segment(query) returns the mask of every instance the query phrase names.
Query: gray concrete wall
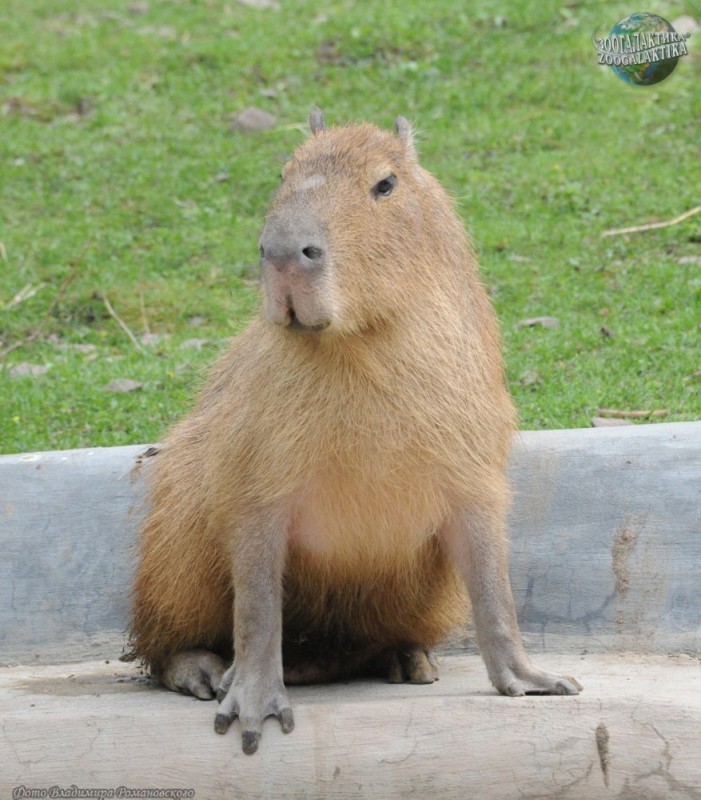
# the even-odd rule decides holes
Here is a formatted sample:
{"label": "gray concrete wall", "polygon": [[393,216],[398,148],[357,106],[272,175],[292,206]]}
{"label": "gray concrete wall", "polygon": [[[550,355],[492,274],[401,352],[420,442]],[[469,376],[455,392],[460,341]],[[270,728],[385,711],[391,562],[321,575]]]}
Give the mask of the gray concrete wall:
{"label": "gray concrete wall", "polygon": [[[530,647],[536,649],[701,653],[701,426],[701,422],[521,433],[514,444],[510,470],[515,492],[511,518],[511,578],[522,627]],[[58,663],[91,658],[116,658],[122,652],[131,578],[135,560],[134,543],[140,482],[130,476],[136,457],[145,447],[128,447],[0,456],[0,664]]]}
{"label": "gray concrete wall", "polygon": [[135,558],[135,510],[138,488],[129,477],[136,457],[143,447],[125,447],[0,456],[0,664],[51,663],[94,657],[119,657],[124,643],[123,632],[128,611],[128,597]]}
{"label": "gray concrete wall", "polygon": [[521,443],[513,448],[511,472],[516,495],[513,505],[511,579],[523,629],[549,649],[557,637],[571,638],[570,646],[601,650],[633,649],[642,652],[701,652],[701,423],[681,423],[610,428],[523,433]]}

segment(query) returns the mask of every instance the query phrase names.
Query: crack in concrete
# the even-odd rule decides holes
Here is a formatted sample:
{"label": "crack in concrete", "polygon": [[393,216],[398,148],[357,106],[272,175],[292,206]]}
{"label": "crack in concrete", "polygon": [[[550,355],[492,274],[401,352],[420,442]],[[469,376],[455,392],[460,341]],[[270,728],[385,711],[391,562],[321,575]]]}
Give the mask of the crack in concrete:
{"label": "crack in concrete", "polygon": [[[656,767],[635,777],[631,783],[631,778],[626,778],[624,785],[618,796],[618,800],[639,800],[644,797],[649,800],[668,800],[672,793],[687,800],[701,800],[701,789],[696,786],[682,782],[673,776],[671,772],[673,757],[669,740],[651,723],[640,723],[652,730],[664,744],[660,757],[660,760]],[[668,793],[661,795],[645,793],[644,781],[655,777],[660,778],[667,783]]]}

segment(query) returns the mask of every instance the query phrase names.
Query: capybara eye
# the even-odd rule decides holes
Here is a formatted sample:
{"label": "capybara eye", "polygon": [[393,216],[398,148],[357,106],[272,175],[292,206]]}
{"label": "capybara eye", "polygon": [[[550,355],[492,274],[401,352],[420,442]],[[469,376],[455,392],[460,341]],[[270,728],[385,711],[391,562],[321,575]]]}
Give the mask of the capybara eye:
{"label": "capybara eye", "polygon": [[391,194],[396,184],[397,180],[395,175],[391,174],[386,178],[380,181],[373,187],[372,192],[375,197],[385,197]]}

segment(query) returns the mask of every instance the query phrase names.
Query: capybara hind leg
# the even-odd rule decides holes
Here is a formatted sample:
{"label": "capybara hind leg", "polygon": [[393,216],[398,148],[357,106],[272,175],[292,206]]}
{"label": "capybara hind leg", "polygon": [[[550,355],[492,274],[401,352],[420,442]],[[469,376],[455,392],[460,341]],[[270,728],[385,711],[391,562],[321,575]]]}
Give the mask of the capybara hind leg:
{"label": "capybara hind leg", "polygon": [[388,682],[393,683],[430,684],[439,679],[439,671],[437,662],[433,651],[418,647],[408,649],[391,651],[388,655]]}
{"label": "capybara hind leg", "polygon": [[194,649],[179,652],[167,658],[162,668],[156,676],[168,689],[197,697],[203,700],[212,700],[215,696],[227,667],[226,662],[216,654],[202,649]]}

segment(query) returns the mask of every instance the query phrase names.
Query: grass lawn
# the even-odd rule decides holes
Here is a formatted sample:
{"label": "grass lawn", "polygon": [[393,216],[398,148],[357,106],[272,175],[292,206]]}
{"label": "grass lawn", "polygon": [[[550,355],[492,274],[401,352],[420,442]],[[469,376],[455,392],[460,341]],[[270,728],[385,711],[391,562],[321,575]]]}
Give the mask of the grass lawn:
{"label": "grass lawn", "polygon": [[[664,229],[602,239],[603,230],[671,219],[701,203],[701,33],[694,34],[672,77],[652,87],[631,87],[597,62],[591,37],[639,8],[621,2],[477,2],[398,0],[379,2],[280,0],[279,7],[259,8],[228,0],[2,0],[0,15],[0,346],[0,452],[151,442],[187,409],[205,368],[225,341],[242,329],[257,303],[257,235],[282,162],[302,137],[309,106],[319,104],[332,124],[368,119],[387,127],[402,113],[418,128],[422,161],[459,200],[459,209],[478,246],[483,272],[501,320],[508,376],[525,428],[585,427],[601,406],[629,409],[668,409],[667,421],[701,419],[701,214]],[[249,134],[229,130],[232,116],[253,105],[276,117],[273,129]],[[644,7],[672,21],[684,13],[701,20],[701,2],[662,2]],[[519,321],[539,316],[557,317],[559,327],[519,327]],[[105,390],[109,381],[127,378],[143,385],[130,393]]]}

